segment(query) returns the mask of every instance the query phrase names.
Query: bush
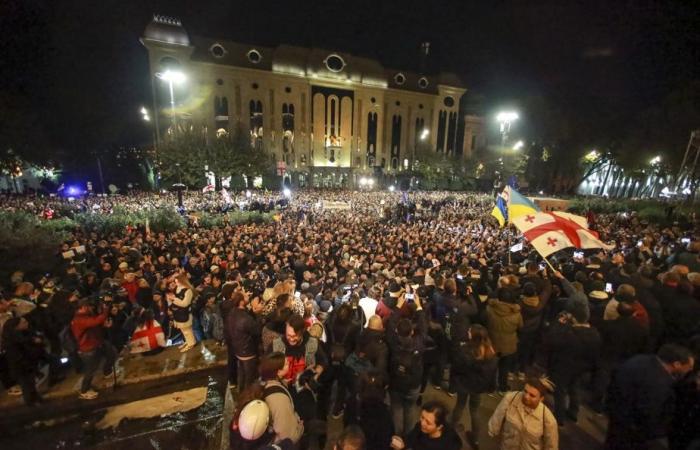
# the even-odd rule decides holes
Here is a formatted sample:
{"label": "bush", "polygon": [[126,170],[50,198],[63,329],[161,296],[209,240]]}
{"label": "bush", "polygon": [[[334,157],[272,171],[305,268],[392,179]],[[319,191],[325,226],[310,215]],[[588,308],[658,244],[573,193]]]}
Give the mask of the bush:
{"label": "bush", "polygon": [[148,221],[150,230],[157,233],[163,232],[168,233],[174,232],[185,227],[186,223],[185,219],[173,208],[157,208],[142,211],[138,216],[138,220],[133,223],[144,224]]}
{"label": "bush", "polygon": [[56,225],[47,226],[35,216],[24,212],[0,212],[0,275],[5,279],[15,270],[20,269],[29,274],[52,272],[57,261],[51,257],[68,235],[64,232],[58,230],[62,226],[66,226],[68,222],[61,222]]}

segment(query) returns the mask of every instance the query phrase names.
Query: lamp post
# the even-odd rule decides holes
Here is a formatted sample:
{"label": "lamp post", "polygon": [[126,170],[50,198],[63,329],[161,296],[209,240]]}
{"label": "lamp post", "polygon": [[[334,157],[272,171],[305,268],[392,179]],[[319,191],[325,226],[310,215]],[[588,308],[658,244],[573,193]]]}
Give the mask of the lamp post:
{"label": "lamp post", "polygon": [[511,169],[512,160],[509,156],[513,153],[521,149],[524,145],[522,141],[518,141],[512,148],[506,148],[511,126],[513,122],[519,119],[518,113],[514,111],[501,111],[496,116],[496,121],[500,124],[501,143],[503,154],[504,152],[502,161],[507,163],[503,169],[507,170]]}
{"label": "lamp post", "polygon": [[502,111],[497,114],[496,119],[500,126],[500,131],[502,138],[501,145],[505,146],[506,144],[511,125],[515,120],[518,120],[519,116],[517,112],[511,111]]}
{"label": "lamp post", "polygon": [[[157,124],[152,125],[152,134],[154,154],[153,168],[154,188],[157,190],[159,187],[158,151],[158,144],[156,132],[156,128]],[[151,120],[149,112],[146,107],[142,106],[140,109],[140,113],[142,114],[142,119],[146,122],[150,124]]]}
{"label": "lamp post", "polygon": [[171,121],[174,129],[176,117],[175,105],[174,90],[174,84],[180,84],[186,81],[186,77],[184,73],[178,70],[168,69],[163,72],[157,72],[155,76],[160,79],[167,82],[169,87],[170,100],[172,116]]}

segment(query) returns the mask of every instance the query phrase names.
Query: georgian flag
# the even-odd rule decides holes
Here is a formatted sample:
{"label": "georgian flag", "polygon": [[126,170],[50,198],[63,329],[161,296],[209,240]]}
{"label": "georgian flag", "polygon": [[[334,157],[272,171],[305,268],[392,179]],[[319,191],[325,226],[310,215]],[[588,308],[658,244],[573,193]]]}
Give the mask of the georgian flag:
{"label": "georgian flag", "polygon": [[222,188],[221,193],[223,201],[227,204],[231,204],[232,202],[231,196],[230,195],[228,191],[224,188]]}
{"label": "georgian flag", "polygon": [[203,193],[212,192],[215,190],[215,186],[211,184],[209,184],[203,188],[202,191]]}
{"label": "georgian flag", "polygon": [[544,257],[563,249],[573,247],[580,249],[600,248],[608,250],[614,249],[614,245],[608,245],[599,240],[597,233],[587,228],[587,218],[563,212],[554,212],[548,213],[536,212],[517,217],[512,219],[512,223],[522,232],[524,236],[539,253]]}
{"label": "georgian flag", "polygon": [[141,353],[156,349],[157,348],[166,346],[165,336],[162,328],[156,320],[153,320],[151,326],[147,328],[146,324],[136,328],[130,342],[131,353]]}

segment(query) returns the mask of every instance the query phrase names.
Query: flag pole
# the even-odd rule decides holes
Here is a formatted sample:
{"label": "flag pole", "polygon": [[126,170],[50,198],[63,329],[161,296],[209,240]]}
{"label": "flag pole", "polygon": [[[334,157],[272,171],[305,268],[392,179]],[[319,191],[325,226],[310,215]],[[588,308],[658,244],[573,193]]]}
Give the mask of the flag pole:
{"label": "flag pole", "polygon": [[553,272],[557,272],[558,270],[554,268],[554,267],[547,258],[543,256],[543,258],[544,260]]}

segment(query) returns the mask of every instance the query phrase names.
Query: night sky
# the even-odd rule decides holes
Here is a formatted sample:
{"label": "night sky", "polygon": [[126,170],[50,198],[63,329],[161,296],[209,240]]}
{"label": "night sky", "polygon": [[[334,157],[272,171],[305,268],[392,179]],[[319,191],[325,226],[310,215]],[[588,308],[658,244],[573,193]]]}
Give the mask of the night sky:
{"label": "night sky", "polygon": [[608,127],[596,118],[615,116],[621,122],[639,110],[658,102],[678,85],[700,76],[700,1],[597,0],[574,1],[556,0],[509,1],[394,1],[382,0],[271,2],[262,1],[146,0],[59,1],[5,0],[0,10],[1,48],[0,72],[2,100],[10,98],[12,115],[37,126],[52,147],[71,155],[116,145],[147,143],[150,133],[138,114],[139,105],[151,103],[145,51],[138,39],[154,13],[179,17],[189,33],[264,45],[285,43],[334,49],[379,59],[388,67],[415,69],[420,41],[431,41],[433,67],[457,73],[471,92],[471,103],[486,114],[504,105],[517,105],[525,97],[538,96],[597,128]]}

